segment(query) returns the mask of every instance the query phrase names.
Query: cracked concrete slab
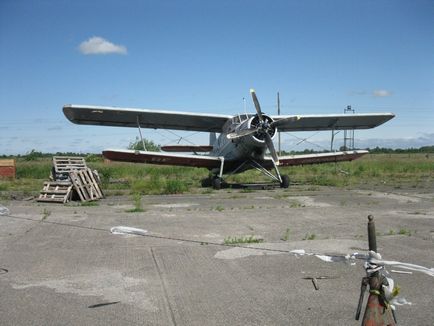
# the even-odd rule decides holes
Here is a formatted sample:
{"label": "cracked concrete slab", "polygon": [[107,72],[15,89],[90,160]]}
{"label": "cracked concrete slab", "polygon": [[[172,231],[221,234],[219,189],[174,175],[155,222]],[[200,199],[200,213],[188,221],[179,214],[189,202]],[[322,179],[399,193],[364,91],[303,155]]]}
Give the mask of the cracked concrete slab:
{"label": "cracked concrete slab", "polygon": [[[360,325],[354,319],[361,279],[364,275],[363,264],[326,263],[315,257],[289,254],[290,250],[303,249],[307,252],[330,254],[344,254],[367,251],[367,214],[375,215],[378,249],[384,258],[433,267],[434,229],[432,222],[434,203],[431,197],[413,190],[411,194],[394,189],[387,192],[320,187],[314,190],[298,185],[287,190],[277,189],[250,192],[224,191],[201,195],[142,196],[143,212],[129,213],[125,210],[134,206],[131,197],[113,197],[100,201],[98,206],[68,206],[19,201],[0,203],[11,211],[9,216],[0,217],[0,324],[7,325],[230,325]],[[392,274],[404,296],[412,305],[398,306],[397,316],[400,324],[432,324],[434,313],[431,306],[434,283],[427,275],[414,274]],[[243,244],[246,248],[231,248],[221,245],[226,238],[242,238],[251,235],[263,238],[265,243]],[[110,228],[120,225],[149,230],[144,236],[119,236],[110,233]],[[328,276],[333,278],[320,281],[317,291],[305,277]],[[298,200],[299,205],[292,204],[290,200]]]}

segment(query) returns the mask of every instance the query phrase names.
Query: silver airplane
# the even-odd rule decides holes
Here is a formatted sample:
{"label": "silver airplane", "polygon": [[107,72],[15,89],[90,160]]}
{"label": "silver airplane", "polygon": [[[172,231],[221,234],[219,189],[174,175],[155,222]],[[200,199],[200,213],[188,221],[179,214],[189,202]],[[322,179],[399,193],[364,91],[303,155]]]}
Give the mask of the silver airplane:
{"label": "silver airplane", "polygon": [[[313,115],[267,115],[262,112],[255,90],[250,91],[256,110],[256,114],[225,115],[174,111],[75,105],[64,105],[63,112],[71,122],[78,124],[129,127],[145,128],[210,132],[210,145],[198,146],[172,145],[160,147],[165,152],[157,152],[133,150],[109,149],[103,151],[103,156],[109,160],[166,165],[175,165],[208,168],[211,177],[202,184],[212,186],[216,189],[221,189],[224,175],[230,175],[252,169],[257,169],[278,183],[283,188],[289,187],[289,176],[280,174],[278,167],[354,160],[368,153],[366,150],[356,150],[297,155],[278,156],[273,143],[274,136],[279,132],[326,130],[346,130],[374,128],[395,117],[393,113]],[[195,153],[185,154],[181,152]]]}

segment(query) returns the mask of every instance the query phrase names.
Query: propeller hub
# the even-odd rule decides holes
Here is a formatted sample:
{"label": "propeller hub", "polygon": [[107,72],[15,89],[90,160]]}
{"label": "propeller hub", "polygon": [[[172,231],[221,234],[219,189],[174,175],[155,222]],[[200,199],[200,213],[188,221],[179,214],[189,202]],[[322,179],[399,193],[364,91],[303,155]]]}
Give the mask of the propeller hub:
{"label": "propeller hub", "polygon": [[263,120],[262,121],[258,115],[257,115],[252,119],[250,123],[249,128],[256,128],[257,132],[253,134],[253,137],[262,142],[263,141],[265,140],[265,133],[269,134],[271,138],[273,138],[276,132],[276,127],[272,126],[273,119],[270,117],[266,115],[262,114],[262,116]]}

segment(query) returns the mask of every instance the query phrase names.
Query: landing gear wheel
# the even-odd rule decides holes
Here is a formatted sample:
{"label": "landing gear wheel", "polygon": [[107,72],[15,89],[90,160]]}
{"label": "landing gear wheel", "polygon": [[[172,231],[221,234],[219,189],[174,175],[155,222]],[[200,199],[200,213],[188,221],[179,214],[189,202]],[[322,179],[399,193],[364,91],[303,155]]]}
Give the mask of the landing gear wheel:
{"label": "landing gear wheel", "polygon": [[281,176],[282,182],[280,183],[280,187],[283,188],[288,188],[289,186],[289,176],[287,175],[283,175]]}
{"label": "landing gear wheel", "polygon": [[222,185],[222,179],[217,177],[212,180],[212,185],[214,189],[219,190],[221,189]]}

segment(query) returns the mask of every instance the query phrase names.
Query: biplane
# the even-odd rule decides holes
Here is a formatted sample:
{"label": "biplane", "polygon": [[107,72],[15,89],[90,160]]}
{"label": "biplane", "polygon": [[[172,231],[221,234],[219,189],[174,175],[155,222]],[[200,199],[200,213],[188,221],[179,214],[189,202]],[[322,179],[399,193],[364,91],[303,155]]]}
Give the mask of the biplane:
{"label": "biplane", "polygon": [[164,129],[205,132],[210,134],[209,145],[200,146],[178,145],[160,147],[163,152],[155,152],[144,150],[107,149],[103,151],[103,157],[116,161],[185,166],[207,168],[210,172],[210,177],[203,183],[221,189],[224,175],[230,175],[252,169],[257,169],[278,183],[284,188],[289,187],[289,176],[280,174],[278,167],[332,162],[351,161],[369,153],[365,150],[353,150],[311,154],[278,156],[273,141],[278,131],[283,132],[331,130],[335,131],[374,128],[393,118],[395,114],[389,113],[312,115],[268,115],[262,112],[256,93],[252,88],[250,92],[256,109],[256,113],[229,115],[158,110],[75,105],[64,105],[63,110],[66,117],[75,124],[126,127],[143,128]]}

